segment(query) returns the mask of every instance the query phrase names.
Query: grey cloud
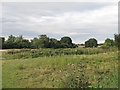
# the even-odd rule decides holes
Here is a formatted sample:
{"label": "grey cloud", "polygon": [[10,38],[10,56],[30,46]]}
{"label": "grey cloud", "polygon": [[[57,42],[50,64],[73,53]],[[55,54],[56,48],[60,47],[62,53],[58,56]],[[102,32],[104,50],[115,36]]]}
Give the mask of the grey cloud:
{"label": "grey cloud", "polygon": [[[113,3],[92,3],[88,2],[84,3],[27,3],[29,2],[25,3],[26,2],[22,3],[3,3],[3,36],[5,35],[9,35],[13,33],[15,35],[21,34],[26,36],[27,37],[32,37],[38,34],[38,35],[42,34],[46,34],[51,37],[53,36],[58,39],[61,37],[66,35],[72,37],[74,41],[74,42],[78,43],[82,42],[91,37],[95,37],[99,39],[97,40],[103,41],[106,37],[110,36],[109,37],[113,38],[115,32],[116,34],[117,32],[117,10],[116,6],[113,5]],[[81,42],[80,40],[81,38]]]}

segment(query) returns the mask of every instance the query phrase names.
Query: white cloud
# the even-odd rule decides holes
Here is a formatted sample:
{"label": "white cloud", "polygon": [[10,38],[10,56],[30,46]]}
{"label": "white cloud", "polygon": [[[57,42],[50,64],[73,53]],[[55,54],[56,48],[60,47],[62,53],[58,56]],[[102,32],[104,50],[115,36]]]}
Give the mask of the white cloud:
{"label": "white cloud", "polygon": [[[52,32],[57,33],[59,32],[57,31],[62,31],[59,33],[67,33],[73,31],[77,32],[75,33],[86,32],[103,33],[109,33],[107,32],[113,33],[117,31],[117,19],[118,19],[117,17],[118,13],[116,12],[117,8],[116,6],[108,6],[103,8],[102,8],[98,10],[89,11],[85,12],[64,12],[63,14],[59,14],[55,16],[42,16],[38,18],[39,17],[35,17],[29,18],[31,22],[35,24],[35,28],[37,26],[38,29],[35,31],[42,32],[39,30],[43,29],[42,30],[47,32],[51,32],[52,29]],[[114,29],[115,31],[112,30]]]}
{"label": "white cloud", "polygon": [[[74,42],[80,43],[89,38],[92,37],[98,38],[100,40],[103,41],[109,34],[114,36],[115,35],[113,34],[118,32],[117,25],[118,27],[118,8],[116,5],[112,4],[106,4],[104,3],[97,6],[96,3],[91,4],[91,3],[84,4],[84,5],[80,3],[75,4],[68,4],[67,3],[68,7],[64,5],[67,5],[63,3],[63,5],[58,3],[57,5],[47,3],[46,5],[44,2],[43,6],[38,4],[24,4],[26,3],[20,4],[14,4],[16,3],[11,4],[7,3],[9,4],[4,4],[5,6],[4,7],[5,11],[3,12],[4,16],[4,24],[3,22],[4,30],[5,30],[4,33],[5,35],[5,32],[9,33],[13,30],[20,30],[18,31],[19,33],[21,29],[22,30],[26,32],[30,32],[30,31],[38,33],[39,34],[37,35],[46,33],[45,34],[50,33],[60,35],[67,35],[73,37]],[[81,36],[82,35],[86,36],[82,39],[84,40],[79,40]],[[101,35],[102,39],[102,40],[100,38]],[[79,9],[80,7],[80,11]]]}

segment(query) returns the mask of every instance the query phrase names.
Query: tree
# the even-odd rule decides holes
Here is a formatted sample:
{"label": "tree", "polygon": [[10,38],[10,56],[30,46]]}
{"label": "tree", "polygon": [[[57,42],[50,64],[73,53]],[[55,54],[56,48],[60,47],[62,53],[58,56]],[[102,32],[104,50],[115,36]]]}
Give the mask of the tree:
{"label": "tree", "polygon": [[16,38],[15,36],[11,35],[7,38],[9,39],[5,41],[4,44],[6,49],[10,49],[14,48],[14,42]]}
{"label": "tree", "polygon": [[24,48],[23,45],[22,40],[23,42],[23,36],[21,35],[17,37],[16,37],[14,41],[14,48],[19,49]]}
{"label": "tree", "polygon": [[0,37],[0,49],[2,49],[6,46],[4,46],[5,38],[4,37]]}
{"label": "tree", "polygon": [[86,41],[85,43],[85,47],[89,47],[89,41]]}
{"label": "tree", "polygon": [[31,44],[29,41],[30,40],[24,40],[26,39],[22,40],[21,44],[22,42],[22,48],[30,48]]}
{"label": "tree", "polygon": [[39,42],[39,48],[49,48],[49,37],[48,37],[45,35],[40,35],[38,42]]}
{"label": "tree", "polygon": [[114,34],[115,43],[115,47],[116,45],[119,49],[120,51],[120,34]]}
{"label": "tree", "polygon": [[72,46],[72,48],[75,48],[79,46],[73,43]]}
{"label": "tree", "polygon": [[85,47],[97,47],[98,46],[97,41],[96,39],[92,38],[89,39],[89,40],[85,42]]}
{"label": "tree", "polygon": [[62,37],[60,41],[61,43],[72,44],[72,41],[70,37]]}
{"label": "tree", "polygon": [[23,48],[30,48],[31,45],[30,44],[29,40],[23,39],[23,36],[21,35],[17,37],[16,37],[14,41],[14,48],[20,49]]}
{"label": "tree", "polygon": [[11,35],[7,38],[9,39],[5,41],[4,44],[4,48],[9,49],[17,49],[26,48],[30,48],[31,44],[30,46],[31,42],[30,44],[29,40],[23,39],[23,36],[21,35],[17,37],[16,37],[12,35]]}
{"label": "tree", "polygon": [[114,41],[111,39],[107,38],[104,43],[104,45],[109,47],[114,46]]}
{"label": "tree", "polygon": [[5,44],[5,49],[12,49],[14,47],[14,43],[10,40],[6,40],[8,41],[5,41],[4,46]]}
{"label": "tree", "polygon": [[70,37],[62,37],[60,41],[61,45],[61,48],[72,48],[73,46],[73,45],[72,41]]}
{"label": "tree", "polygon": [[52,38],[51,37],[50,42],[49,44],[50,48],[55,48],[53,49],[60,48],[60,42],[56,39]]}
{"label": "tree", "polygon": [[39,38],[35,38],[32,40],[31,41],[31,47],[34,48],[49,48],[50,46],[49,45],[49,41],[50,43],[49,37],[48,37],[45,35],[39,35]]}
{"label": "tree", "polygon": [[14,49],[29,48],[37,49],[42,48],[56,48],[54,49],[59,48],[73,48],[77,47],[77,45],[72,43],[72,41],[70,37],[62,37],[60,41],[56,40],[58,39],[51,38],[51,40],[48,36],[47,38],[47,35],[39,35],[39,38],[35,38],[29,42],[29,40],[24,39],[22,35],[21,35],[17,37],[16,37],[12,35],[10,35],[8,39],[7,41],[6,39],[5,43],[3,39],[4,44],[4,48],[7,49]]}
{"label": "tree", "polygon": [[38,48],[39,44],[38,42],[38,38],[33,38],[35,39],[31,40],[31,48],[36,49],[34,48]]}

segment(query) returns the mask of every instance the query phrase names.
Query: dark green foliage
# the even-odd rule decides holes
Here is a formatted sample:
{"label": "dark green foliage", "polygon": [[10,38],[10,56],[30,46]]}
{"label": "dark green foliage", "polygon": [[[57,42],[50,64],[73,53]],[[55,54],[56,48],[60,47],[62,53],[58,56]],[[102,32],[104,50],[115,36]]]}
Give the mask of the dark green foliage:
{"label": "dark green foliage", "polygon": [[38,38],[34,38],[31,42],[31,46],[34,48],[55,48],[53,49],[62,48],[74,48],[78,46],[74,44],[73,45],[71,38],[67,37],[60,38],[62,39],[59,41],[57,39],[51,38],[51,39],[45,35],[40,35],[40,37]]}
{"label": "dark green foliage", "polygon": [[0,49],[4,48],[5,37],[4,39],[4,37],[0,37]]}
{"label": "dark green foliage", "polygon": [[61,45],[61,48],[76,48],[78,46],[74,44],[73,45],[71,38],[69,37],[62,37],[60,41]]}
{"label": "dark green foliage", "polygon": [[104,43],[103,46],[100,47],[104,49],[109,49],[109,48],[114,46],[114,40],[107,38]]}
{"label": "dark green foliage", "polygon": [[37,50],[39,46],[38,39],[39,38],[33,38],[35,39],[31,40],[31,48],[33,49],[37,48]]}
{"label": "dark green foliage", "polygon": [[60,43],[61,42],[56,39],[52,38],[50,40],[49,46],[52,48],[57,49],[55,48],[60,48],[61,47]]}
{"label": "dark green foliage", "polygon": [[110,47],[114,47],[114,46],[118,47],[119,51],[120,49],[120,34],[114,34],[114,40],[107,38],[104,43],[104,44],[101,48],[105,49],[109,49]]}
{"label": "dark green foliage", "polygon": [[39,47],[37,48],[48,48],[49,46],[49,38],[45,35],[40,35],[38,42],[39,43]]}
{"label": "dark green foliage", "polygon": [[[11,35],[7,38],[9,39],[5,41],[5,38],[4,37],[0,37],[0,48],[7,49],[14,49],[29,48],[33,49],[46,48],[55,48],[53,49],[62,48],[75,48],[79,46],[77,45],[72,43],[72,42],[71,38],[66,36],[67,37],[62,37],[60,41],[59,41],[56,39],[47,37],[46,35],[40,35],[39,38],[33,38],[35,39],[31,40],[31,43],[29,40],[23,39],[22,35],[17,37],[16,37],[12,35]],[[102,44],[97,44],[97,40],[93,38],[91,38],[87,41],[85,42],[85,47],[97,47],[98,45],[103,47],[100,48],[108,49],[110,47],[116,46],[120,48],[120,34],[115,34],[114,37],[115,40],[112,40],[108,38],[106,39],[104,45]],[[83,45],[84,45],[84,44],[80,44]]]}
{"label": "dark green foliage", "polygon": [[104,45],[109,47],[114,46],[114,41],[111,39],[107,38],[105,41]]}
{"label": "dark green foliage", "polygon": [[70,37],[62,37],[60,41],[61,43],[72,44],[72,41]]}
{"label": "dark green foliage", "polygon": [[116,45],[119,49],[120,51],[120,34],[115,34],[114,36],[115,42],[115,47]]}
{"label": "dark green foliage", "polygon": [[89,39],[89,40],[85,42],[85,47],[97,47],[98,46],[97,41],[96,39],[93,38]]}
{"label": "dark green foliage", "polygon": [[10,35],[7,41],[4,42],[3,48],[6,49],[17,49],[26,48],[30,48],[30,44],[29,40],[23,39],[23,37],[22,36],[16,37],[12,35]]}
{"label": "dark green foliage", "polygon": [[74,48],[78,47],[79,46],[73,43],[72,46]]}
{"label": "dark green foliage", "polygon": [[39,35],[39,38],[35,38],[29,42],[29,40],[23,39],[22,35],[18,37],[16,37],[12,35],[10,35],[8,39],[8,40],[5,41],[6,40],[2,40],[5,38],[1,38],[2,41],[1,42],[3,41],[3,44],[2,42],[1,47],[3,47],[3,49],[14,49],[29,48],[33,49],[46,48],[52,48],[56,49],[59,48],[75,48],[78,46],[75,44],[73,44],[71,38],[67,37],[60,38],[62,39],[59,41],[56,39],[47,37],[46,35]]}
{"label": "dark green foliage", "polygon": [[6,49],[10,49],[14,48],[14,45],[15,37],[12,35],[11,34],[8,38],[8,40],[4,42],[4,48]]}
{"label": "dark green foliage", "polygon": [[86,41],[85,43],[85,47],[89,47],[89,41]]}

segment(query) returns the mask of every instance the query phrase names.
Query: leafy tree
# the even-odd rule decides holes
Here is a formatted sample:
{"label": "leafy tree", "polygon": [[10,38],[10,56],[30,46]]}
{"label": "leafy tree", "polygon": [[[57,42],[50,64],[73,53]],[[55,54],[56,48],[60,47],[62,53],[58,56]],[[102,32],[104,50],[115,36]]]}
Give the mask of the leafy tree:
{"label": "leafy tree", "polygon": [[62,37],[60,41],[61,45],[61,48],[72,48],[73,46],[73,45],[72,41],[70,37]]}
{"label": "leafy tree", "polygon": [[14,48],[14,42],[16,38],[14,37],[16,36],[11,35],[7,38],[9,39],[5,41],[4,44],[6,49],[10,49]]}
{"label": "leafy tree", "polygon": [[16,36],[10,35],[8,38],[8,40],[14,42],[16,38],[14,37]]}
{"label": "leafy tree", "polygon": [[39,40],[39,48],[49,48],[49,37],[48,37],[45,35],[40,35],[38,42]]}
{"label": "leafy tree", "polygon": [[50,47],[49,44],[49,38],[45,35],[39,35],[39,38],[35,38],[32,40],[31,41],[31,47],[34,48],[49,48]]}
{"label": "leafy tree", "polygon": [[72,44],[72,41],[70,37],[62,37],[60,41],[61,43]]}
{"label": "leafy tree", "polygon": [[111,39],[107,38],[104,43],[104,45],[109,47],[114,46],[114,41]]}
{"label": "leafy tree", "polygon": [[5,46],[4,47],[5,38],[4,37],[0,37],[0,49],[4,48]]}
{"label": "leafy tree", "polygon": [[51,37],[50,42],[49,44],[50,48],[56,48],[54,49],[59,48],[60,48],[60,42],[56,39],[52,38]]}
{"label": "leafy tree", "polygon": [[116,45],[120,51],[120,34],[114,34],[115,43],[115,47]]}
{"label": "leafy tree", "polygon": [[114,46],[114,40],[107,38],[104,43],[103,46],[100,47],[104,49],[109,49],[109,48]]}
{"label": "leafy tree", "polygon": [[120,45],[120,34],[114,34],[115,44],[118,48]]}
{"label": "leafy tree", "polygon": [[97,40],[93,38],[90,38],[89,40],[85,42],[85,47],[97,47],[98,43],[97,45]]}
{"label": "leafy tree", "polygon": [[29,40],[23,39],[23,36],[21,34],[20,36],[15,38],[14,43],[14,48],[20,49],[23,48],[30,48],[30,44]]}
{"label": "leafy tree", "polygon": [[6,42],[5,40],[4,46],[5,44],[5,49],[10,49],[14,48],[14,44],[11,40],[7,40]]}
{"label": "leafy tree", "polygon": [[72,48],[75,48],[79,46],[73,43],[72,46]]}
{"label": "leafy tree", "polygon": [[30,48],[30,44],[29,40],[23,39],[22,35],[18,37],[16,37],[12,35],[11,35],[7,38],[9,39],[5,41],[4,44],[4,48],[9,49],[15,49],[13,48],[17,49],[26,48]]}
{"label": "leafy tree", "polygon": [[86,41],[85,43],[85,47],[91,47],[89,45],[89,41]]}
{"label": "leafy tree", "polygon": [[22,48],[30,48],[31,44],[29,41],[30,40],[24,40],[26,39],[22,40],[21,44],[22,42]]}
{"label": "leafy tree", "polygon": [[66,43],[61,43],[61,48],[70,48],[68,44]]}
{"label": "leafy tree", "polygon": [[35,39],[31,40],[31,48],[35,48],[34,49],[39,47],[38,38],[33,38]]}
{"label": "leafy tree", "polygon": [[42,39],[48,38],[47,37],[47,35],[39,35],[39,39],[43,38]]}
{"label": "leafy tree", "polygon": [[16,49],[27,48],[31,48],[35,49],[36,47],[36,49],[43,48],[56,48],[54,49],[59,48],[73,48],[77,47],[77,45],[72,43],[72,41],[70,37],[62,37],[60,41],[56,40],[58,39],[51,38],[51,39],[45,35],[39,35],[39,38],[35,38],[29,42],[29,40],[24,39],[22,35],[17,37],[16,37],[12,35],[10,35],[8,39],[8,41],[7,39],[4,43],[4,48],[9,49]]}
{"label": "leafy tree", "polygon": [[24,44],[22,43],[23,39],[22,34],[21,36],[16,37],[14,41],[14,48],[20,49],[24,47],[22,45]]}

